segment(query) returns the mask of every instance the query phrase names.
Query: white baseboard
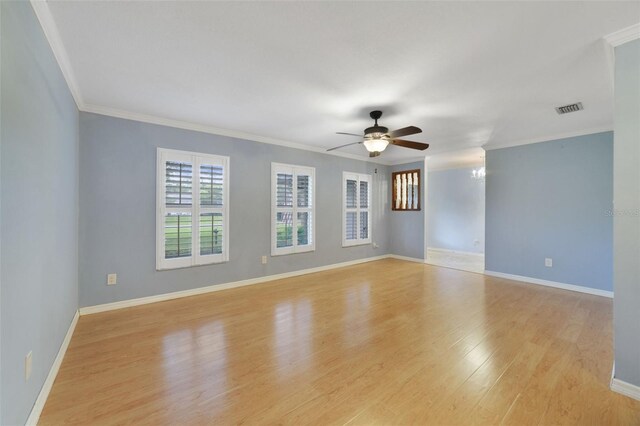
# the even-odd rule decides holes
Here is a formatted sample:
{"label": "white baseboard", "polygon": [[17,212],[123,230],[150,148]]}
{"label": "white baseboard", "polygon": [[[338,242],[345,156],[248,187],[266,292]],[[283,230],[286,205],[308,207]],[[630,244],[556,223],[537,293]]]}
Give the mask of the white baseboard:
{"label": "white baseboard", "polygon": [[60,347],[56,357],[51,367],[48,375],[43,385],[26,422],[27,426],[37,425],[39,419],[55,380],[70,342],[80,315],[78,311],[76,311],[63,341]]}
{"label": "white baseboard", "polygon": [[610,386],[611,390],[618,393],[640,401],[640,387],[626,382],[616,378],[612,378]]}
{"label": "white baseboard", "polygon": [[390,258],[392,258],[394,259],[407,261],[421,263],[425,263],[425,259],[416,258],[404,256],[396,255],[392,254],[387,256]]}
{"label": "white baseboard", "polygon": [[604,297],[613,298],[614,292],[582,286],[551,281],[528,277],[504,273],[485,270],[485,275],[517,281],[557,288],[572,291],[590,294]]}
{"label": "white baseboard", "polygon": [[[238,281],[214,285],[181,291],[109,303],[86,307],[79,308],[80,315],[85,315],[125,308],[186,297],[212,292],[262,283],[270,281],[294,277],[319,272],[383,259],[391,257],[393,255],[383,255],[372,257],[322,266],[284,273],[271,275]],[[412,259],[407,257],[405,260]]]}
{"label": "white baseboard", "polygon": [[442,248],[428,247],[426,251],[430,251],[438,253],[445,253],[458,254],[462,255],[471,256],[484,257],[484,253],[469,252],[446,249]]}
{"label": "white baseboard", "polygon": [[[27,426],[37,425],[39,419],[55,380],[70,342],[80,315],[84,315],[158,302],[255,284],[329,270],[389,258],[420,263],[425,263],[424,259],[389,254],[344,262],[280,274],[272,275],[217,285],[123,301],[81,308],[75,314],[52,366],[26,422]],[[486,275],[513,280],[602,296],[607,297],[614,297],[612,292],[585,287],[490,271],[485,271]],[[612,377],[610,386],[612,390],[640,401],[640,387],[633,385]]]}

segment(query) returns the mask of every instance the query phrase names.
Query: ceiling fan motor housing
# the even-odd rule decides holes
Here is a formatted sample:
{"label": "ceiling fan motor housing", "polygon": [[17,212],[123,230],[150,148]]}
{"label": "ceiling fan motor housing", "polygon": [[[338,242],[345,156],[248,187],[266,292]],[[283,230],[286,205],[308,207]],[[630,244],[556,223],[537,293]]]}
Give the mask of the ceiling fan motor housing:
{"label": "ceiling fan motor housing", "polygon": [[377,125],[365,129],[364,134],[365,132],[365,137],[381,138],[381,137],[389,132],[389,128],[382,126],[377,126]]}
{"label": "ceiling fan motor housing", "polygon": [[370,112],[370,117],[375,120],[374,126],[365,129],[364,133],[366,137],[370,137],[376,139],[380,138],[389,132],[389,129],[386,127],[378,125],[377,121],[382,115],[382,111],[376,110]]}

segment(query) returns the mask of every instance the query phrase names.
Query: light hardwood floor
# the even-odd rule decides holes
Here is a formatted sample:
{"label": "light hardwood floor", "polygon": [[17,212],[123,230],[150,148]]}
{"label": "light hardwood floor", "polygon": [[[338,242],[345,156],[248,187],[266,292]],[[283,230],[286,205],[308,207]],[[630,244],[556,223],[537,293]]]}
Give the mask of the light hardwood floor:
{"label": "light hardwood floor", "polygon": [[81,317],[40,421],[42,425],[75,424],[89,425],[116,424],[338,424],[363,425],[442,424],[480,424],[545,425],[550,424],[640,425],[640,403],[608,390],[612,364],[612,301],[606,298],[531,285],[444,268],[390,259],[268,283]]}

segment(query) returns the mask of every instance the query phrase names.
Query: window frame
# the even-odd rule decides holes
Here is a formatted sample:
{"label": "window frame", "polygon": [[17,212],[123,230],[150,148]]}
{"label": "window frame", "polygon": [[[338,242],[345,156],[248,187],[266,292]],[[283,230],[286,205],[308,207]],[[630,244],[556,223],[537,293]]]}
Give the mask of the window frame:
{"label": "window frame", "polygon": [[[403,211],[421,211],[422,196],[421,192],[422,190],[421,169],[412,169],[410,170],[405,170],[393,172],[391,177],[392,195],[391,203],[392,211],[402,212]],[[417,199],[417,207],[403,208],[400,206],[396,208],[397,197],[402,197],[402,187],[399,195],[396,182],[396,176],[410,175],[413,176],[417,174],[418,183],[412,182],[411,193],[412,199]],[[408,191],[406,195],[408,199]]]}
{"label": "window frame", "polygon": [[[316,186],[315,167],[288,164],[273,162],[271,164],[271,256],[277,256],[309,252],[315,251],[316,245]],[[280,211],[291,211],[293,223],[297,223],[297,213],[309,212],[311,215],[311,233],[309,237],[311,240],[311,244],[303,245],[298,245],[297,231],[292,239],[293,244],[289,247],[277,247],[277,213]],[[293,199],[291,208],[277,206],[277,175],[280,171],[293,174]],[[298,207],[297,202],[298,195],[297,190],[297,178],[299,174],[311,177],[310,192],[311,190],[310,207]]]}
{"label": "window frame", "polygon": [[[156,201],[156,271],[167,270],[227,262],[229,258],[229,194],[230,158],[226,156],[162,148],[157,148]],[[165,258],[165,217],[167,212],[182,212],[191,214],[191,224],[192,240],[191,255],[187,257]],[[166,161],[190,162],[192,166],[192,201],[191,206],[167,208],[166,203]],[[200,169],[201,165],[223,165],[223,207],[200,206]],[[223,230],[222,253],[200,255],[200,213],[221,213]]]}
{"label": "window frame", "polygon": [[[343,172],[342,187],[342,247],[348,247],[371,244],[372,240],[372,211],[371,207],[372,193],[372,174],[365,174],[349,172]],[[358,238],[349,240],[346,237],[347,223],[346,218],[347,212],[356,212],[357,234]],[[357,205],[355,208],[347,207],[347,180],[356,180],[356,197]],[[360,205],[360,183],[363,181],[367,182],[368,186],[367,197],[367,207],[363,209]],[[367,229],[368,231],[366,239],[362,238],[360,233],[361,227],[361,212],[367,211]]]}

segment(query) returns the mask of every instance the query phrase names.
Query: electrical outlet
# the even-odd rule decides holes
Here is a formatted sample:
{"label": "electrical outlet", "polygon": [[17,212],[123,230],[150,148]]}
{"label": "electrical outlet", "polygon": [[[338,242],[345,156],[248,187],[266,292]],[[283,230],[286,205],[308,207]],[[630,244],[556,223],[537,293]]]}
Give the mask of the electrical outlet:
{"label": "electrical outlet", "polygon": [[379,245],[375,242],[374,241],[373,246],[374,249],[379,248]]}
{"label": "electrical outlet", "polygon": [[267,256],[262,256],[261,259],[261,263],[264,265],[268,264],[267,263]]}
{"label": "electrical outlet", "polygon": [[117,284],[117,274],[113,273],[107,275],[107,285],[113,285]]}
{"label": "electrical outlet", "polygon": [[551,267],[553,266],[553,262],[551,258],[545,258],[545,267]]}
{"label": "electrical outlet", "polygon": [[32,351],[28,351],[30,352],[25,356],[25,366],[24,371],[25,377],[25,381],[27,381],[30,379],[32,371]]}

